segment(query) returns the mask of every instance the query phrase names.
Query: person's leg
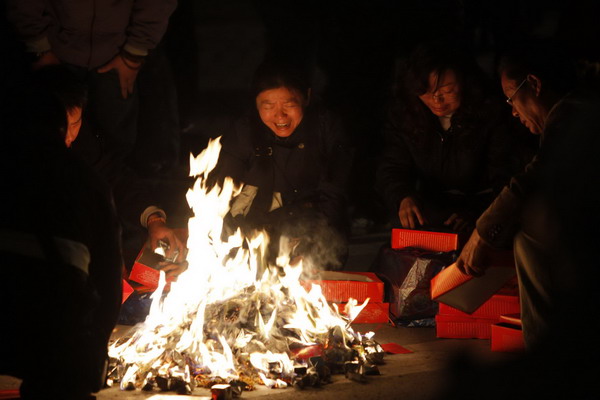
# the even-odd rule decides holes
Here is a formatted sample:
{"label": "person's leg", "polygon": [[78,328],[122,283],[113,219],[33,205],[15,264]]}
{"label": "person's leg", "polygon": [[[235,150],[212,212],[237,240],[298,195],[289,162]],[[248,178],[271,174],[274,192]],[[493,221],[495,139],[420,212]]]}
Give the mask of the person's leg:
{"label": "person's leg", "polygon": [[134,147],[137,139],[139,102],[137,84],[133,86],[134,90],[126,99],[122,97],[118,74],[114,70],[104,73],[99,73],[95,71],[89,71],[87,76],[88,88],[88,104],[85,111],[87,121],[92,124],[94,132],[102,137],[105,149],[109,154],[123,158],[127,157]]}
{"label": "person's leg", "polygon": [[542,248],[541,244],[530,235],[521,231],[515,236],[514,247],[515,260],[519,282],[521,313],[524,337],[527,347],[533,347],[548,330],[549,323],[548,319],[552,308],[552,299],[550,290],[551,284],[550,277],[544,267],[546,263],[545,255],[546,249]]}
{"label": "person's leg", "polygon": [[93,382],[102,379],[99,373],[94,374],[98,345],[94,343],[93,333],[90,326],[94,300],[79,270],[58,270],[45,261],[4,252],[1,256],[9,268],[2,268],[3,280],[6,284],[1,296],[3,318],[8,328],[0,330],[0,373],[16,376],[22,379],[20,391],[22,400],[62,399],[71,400],[88,399],[93,389]]}
{"label": "person's leg", "polygon": [[573,265],[572,258],[565,252],[564,245],[557,237],[558,228],[552,223],[551,215],[543,212],[543,206],[538,204],[539,208],[531,208],[521,231],[515,236],[514,245],[515,260],[519,282],[521,313],[525,343],[528,348],[533,348],[539,345],[542,341],[551,340],[556,341],[565,327],[565,311],[571,308],[570,304],[577,299],[583,300],[577,288],[577,268]]}
{"label": "person's leg", "polygon": [[135,162],[135,167],[141,174],[148,175],[170,172],[179,162],[180,144],[180,128],[177,95],[170,63],[161,44],[148,57],[137,78],[137,85],[139,92],[138,138],[133,154]]}

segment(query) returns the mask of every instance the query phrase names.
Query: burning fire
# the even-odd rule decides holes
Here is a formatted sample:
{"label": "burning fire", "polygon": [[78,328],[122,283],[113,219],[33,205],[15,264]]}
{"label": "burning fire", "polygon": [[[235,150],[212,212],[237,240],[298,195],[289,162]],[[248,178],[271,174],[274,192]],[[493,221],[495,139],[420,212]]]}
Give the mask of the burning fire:
{"label": "burning fire", "polygon": [[344,372],[348,378],[360,380],[370,371],[375,373],[383,358],[383,349],[369,336],[352,331],[350,324],[366,305],[368,300],[359,306],[352,298],[342,314],[336,305],[330,306],[323,295],[320,286],[312,285],[309,291],[301,284],[302,260],[291,265],[288,253],[279,254],[276,266],[267,265],[265,254],[269,238],[263,231],[244,238],[239,230],[224,243],[221,238],[224,217],[229,210],[230,200],[242,190],[228,177],[221,186],[207,187],[206,178],[216,165],[221,147],[217,138],[197,157],[190,156],[190,175],[197,177],[194,186],[187,194],[187,200],[195,215],[189,220],[188,257],[189,267],[166,292],[164,273],[154,294],[149,314],[144,322],[135,326],[130,334],[110,345],[111,369],[108,382],[119,382],[122,390],[162,388],[188,394],[198,385],[236,392],[253,389],[254,384],[263,384],[269,387],[306,386],[327,382],[331,373]]}

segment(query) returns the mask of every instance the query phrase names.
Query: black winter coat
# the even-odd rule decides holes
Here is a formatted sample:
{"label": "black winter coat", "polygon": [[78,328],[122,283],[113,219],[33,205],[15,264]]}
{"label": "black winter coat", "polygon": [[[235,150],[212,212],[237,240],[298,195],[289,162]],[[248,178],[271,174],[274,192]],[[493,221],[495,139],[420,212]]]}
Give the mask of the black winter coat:
{"label": "black winter coat", "polygon": [[[443,130],[438,118],[430,113],[426,128],[416,128],[401,112],[399,103],[392,107],[384,132],[385,145],[377,174],[376,188],[383,198],[393,215],[397,215],[401,200],[408,196],[414,197],[417,201],[442,202],[449,196],[456,195],[463,199],[466,207],[475,208],[474,212],[479,213],[485,209],[493,197],[492,192],[497,193],[508,180],[515,166],[515,161],[510,158],[511,137],[507,130],[508,113],[503,113],[500,104],[489,101],[482,104],[476,114],[468,117],[459,111],[452,117],[451,126],[447,131]],[[486,192],[490,194],[482,196]]]}
{"label": "black winter coat", "polygon": [[308,207],[323,213],[334,226],[343,226],[346,222],[346,188],[352,163],[353,151],[338,120],[329,113],[316,106],[311,106],[305,110],[303,119],[292,135],[286,138],[277,137],[259,118],[255,110],[249,115],[237,121],[232,131],[223,137],[223,145],[218,168],[218,175],[232,177],[235,181],[254,186],[259,188],[248,214],[250,219],[260,220],[268,213],[274,192],[281,192],[284,209],[289,210]]}

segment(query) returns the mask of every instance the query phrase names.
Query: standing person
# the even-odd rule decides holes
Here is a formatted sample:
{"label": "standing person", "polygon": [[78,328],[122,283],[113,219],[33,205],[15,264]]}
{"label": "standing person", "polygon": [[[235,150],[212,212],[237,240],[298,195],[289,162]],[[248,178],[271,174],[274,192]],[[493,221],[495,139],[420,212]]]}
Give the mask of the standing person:
{"label": "standing person", "polygon": [[110,152],[122,157],[128,154],[136,142],[139,101],[136,88],[136,79],[139,71],[143,66],[146,56],[158,45],[167,28],[169,17],[176,7],[176,0],[157,1],[139,0],[114,1],[106,0],[94,1],[90,0],[78,1],[8,0],[7,16],[32,58],[32,67],[36,69],[46,65],[66,63],[87,81],[89,92],[89,105],[86,118],[93,125],[95,134],[104,138]]}
{"label": "standing person", "polygon": [[[122,262],[120,240],[120,229],[110,190],[94,172],[65,146],[76,133],[80,125],[72,119],[72,115],[54,95],[33,84],[8,93],[1,103],[2,116],[0,128],[4,135],[4,143],[0,150],[0,174],[5,193],[0,199],[0,208],[5,211],[0,223],[0,264],[3,286],[0,295],[4,328],[0,330],[0,373],[21,378],[20,397],[25,400],[54,399],[83,400],[102,388],[106,377],[107,348],[109,339],[118,317],[122,294],[121,285]],[[65,384],[57,385],[55,372],[65,377]],[[49,369],[40,374],[40,362]]]}
{"label": "standing person", "polygon": [[499,99],[492,94],[485,76],[472,57],[451,41],[431,41],[422,43],[415,48],[407,60],[406,69],[399,74],[398,92],[391,105],[384,133],[385,144],[377,173],[376,187],[391,212],[393,225],[408,229],[431,229],[470,232],[476,219],[510,177],[514,162],[510,157],[510,137],[507,133],[508,113],[504,113]]}
{"label": "standing person", "polygon": [[544,381],[554,398],[587,398],[592,393],[598,393],[597,377],[592,367],[598,356],[596,343],[599,324],[596,316],[600,301],[597,247],[600,239],[600,198],[597,186],[600,181],[600,169],[595,161],[600,143],[600,98],[599,94],[577,86],[574,64],[557,46],[539,41],[519,45],[504,56],[499,67],[502,88],[513,113],[533,134],[540,135],[540,147],[535,157],[520,174],[515,175],[477,222],[477,226],[456,262],[463,273],[476,276],[485,273],[487,256],[493,248],[514,244],[515,259],[519,283],[523,332],[526,346],[531,357],[525,359],[519,372],[525,369],[530,393],[541,386],[535,380]]}
{"label": "standing person", "polygon": [[218,175],[232,177],[238,182],[244,184],[242,192],[233,200],[229,217],[237,225],[251,229],[267,229],[275,246],[271,250],[272,260],[277,254],[280,235],[300,240],[295,253],[304,256],[305,263],[332,269],[342,268],[347,254],[346,236],[349,223],[347,213],[346,188],[353,152],[337,119],[312,99],[310,86],[303,72],[294,66],[272,62],[265,62],[256,71],[252,85],[253,105],[248,115],[237,121],[232,131],[223,137],[223,147],[218,168]]}

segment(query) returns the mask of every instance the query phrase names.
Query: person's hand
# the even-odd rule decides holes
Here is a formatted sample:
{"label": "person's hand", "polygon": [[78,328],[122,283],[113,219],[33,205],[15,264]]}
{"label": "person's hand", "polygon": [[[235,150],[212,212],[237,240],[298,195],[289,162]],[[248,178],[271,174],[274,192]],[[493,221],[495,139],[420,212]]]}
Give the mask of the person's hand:
{"label": "person's hand", "polygon": [[476,229],[474,229],[469,239],[463,248],[456,262],[457,268],[463,273],[467,275],[478,276],[482,276],[487,268],[487,259],[492,248],[486,243],[481,238]]}
{"label": "person's hand", "polygon": [[417,222],[421,225],[425,225],[427,222],[423,216],[415,200],[411,197],[406,197],[401,201],[398,213],[401,224],[403,228],[415,229]]}
{"label": "person's hand", "polygon": [[159,241],[162,240],[168,242],[169,247],[165,252],[165,259],[172,259],[175,253],[178,252],[178,255],[176,261],[184,261],[187,254],[187,250],[182,242],[178,238],[173,230],[167,226],[163,219],[154,219],[149,222],[147,227],[148,231],[148,235],[149,247],[154,250],[159,246]]}
{"label": "person's hand", "polygon": [[186,261],[175,263],[171,263],[165,262],[160,264],[159,270],[163,271],[165,272],[165,276],[167,280],[176,281],[178,276],[185,271],[188,267],[188,262]]}
{"label": "person's hand", "polygon": [[141,63],[129,60],[125,61],[122,56],[118,54],[104,66],[98,69],[98,73],[105,73],[111,70],[116,69],[119,79],[122,97],[127,100],[128,95],[133,93],[134,85]]}
{"label": "person's hand", "polygon": [[453,231],[457,232],[461,232],[471,230],[474,228],[474,224],[471,218],[460,215],[457,213],[453,213],[444,223],[445,226],[449,226]]}
{"label": "person's hand", "polygon": [[31,66],[32,70],[37,70],[42,68],[43,67],[51,65],[57,65],[61,63],[57,56],[51,51],[47,51],[42,54]]}

